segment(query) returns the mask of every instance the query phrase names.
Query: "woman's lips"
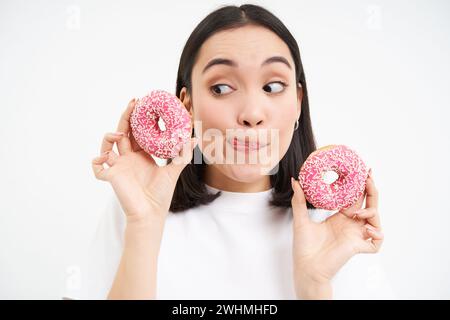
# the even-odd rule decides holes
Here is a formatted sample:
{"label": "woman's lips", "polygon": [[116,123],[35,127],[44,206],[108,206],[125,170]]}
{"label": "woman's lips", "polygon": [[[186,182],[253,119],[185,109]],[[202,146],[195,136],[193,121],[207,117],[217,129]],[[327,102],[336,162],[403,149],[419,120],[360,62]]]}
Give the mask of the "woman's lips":
{"label": "woman's lips", "polygon": [[245,152],[258,150],[268,145],[266,144],[261,144],[257,141],[248,141],[247,139],[243,141],[235,137],[230,141],[232,142],[228,141],[233,147],[235,150],[240,151],[247,151]]}

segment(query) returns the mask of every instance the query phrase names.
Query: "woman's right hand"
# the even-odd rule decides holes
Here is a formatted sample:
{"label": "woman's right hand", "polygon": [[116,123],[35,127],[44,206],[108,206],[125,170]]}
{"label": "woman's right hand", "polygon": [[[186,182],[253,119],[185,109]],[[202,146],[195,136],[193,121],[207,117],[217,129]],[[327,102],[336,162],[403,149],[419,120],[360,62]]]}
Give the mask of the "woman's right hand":
{"label": "woman's right hand", "polygon": [[[196,138],[191,138],[184,146],[177,158],[173,159],[170,164],[163,166],[158,166],[152,157],[138,146],[130,130],[130,118],[136,102],[136,98],[129,102],[128,106],[122,115],[116,133],[109,133],[104,136],[101,148],[101,155],[92,160],[92,167],[96,178],[110,183],[127,217],[128,222],[154,221],[163,222],[169,210],[177,180],[182,171],[192,158],[192,153],[197,143]],[[114,144],[117,144],[118,155],[113,149]],[[104,167],[105,162],[109,167]]]}

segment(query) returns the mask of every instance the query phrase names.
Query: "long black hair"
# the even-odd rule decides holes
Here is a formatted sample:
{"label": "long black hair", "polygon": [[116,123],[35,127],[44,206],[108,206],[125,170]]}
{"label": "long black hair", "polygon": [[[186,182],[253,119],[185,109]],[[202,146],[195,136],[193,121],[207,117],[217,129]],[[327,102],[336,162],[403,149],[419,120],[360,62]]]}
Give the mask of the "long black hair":
{"label": "long black hair", "polygon": [[[288,208],[291,204],[293,193],[290,181],[291,176],[297,178],[299,169],[310,153],[316,150],[316,145],[311,124],[307,90],[306,82],[298,45],[294,37],[279,19],[265,8],[255,5],[246,4],[239,6],[224,6],[212,12],[201,21],[193,31],[187,41],[181,55],[176,84],[176,96],[180,98],[181,88],[186,87],[188,93],[192,97],[192,87],[191,76],[193,67],[202,44],[212,35],[216,32],[252,24],[262,26],[277,34],[288,46],[295,64],[296,81],[302,85],[303,94],[298,129],[294,131],[293,137],[287,152],[279,162],[277,172],[269,177],[273,190],[269,205]],[[194,156],[191,161],[182,171],[176,185],[170,208],[171,212],[178,212],[204,204],[210,203],[220,195],[220,191],[215,194],[208,193],[204,181],[204,175],[206,164],[204,160],[199,163],[194,164],[194,160],[201,152],[197,146],[194,151]],[[314,207],[307,201],[307,208]]]}

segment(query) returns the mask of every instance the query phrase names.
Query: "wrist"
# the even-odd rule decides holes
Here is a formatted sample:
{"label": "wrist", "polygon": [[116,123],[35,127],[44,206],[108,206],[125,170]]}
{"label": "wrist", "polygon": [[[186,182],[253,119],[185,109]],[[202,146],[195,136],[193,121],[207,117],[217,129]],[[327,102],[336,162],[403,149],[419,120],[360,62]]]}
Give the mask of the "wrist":
{"label": "wrist", "polygon": [[126,214],[126,225],[128,229],[132,229],[139,232],[148,230],[153,229],[163,228],[165,222],[166,214],[152,213],[146,213],[142,214]]}
{"label": "wrist", "polygon": [[295,289],[296,291],[296,295],[298,299],[307,300],[328,300],[332,299],[332,286],[330,281],[318,281],[314,279],[307,278],[303,278],[296,281],[296,285]]}
{"label": "wrist", "polygon": [[127,216],[127,221],[125,231],[125,243],[126,247],[142,247],[146,248],[154,246],[158,248],[163,234],[165,219],[161,217],[147,217],[140,219],[130,219]]}

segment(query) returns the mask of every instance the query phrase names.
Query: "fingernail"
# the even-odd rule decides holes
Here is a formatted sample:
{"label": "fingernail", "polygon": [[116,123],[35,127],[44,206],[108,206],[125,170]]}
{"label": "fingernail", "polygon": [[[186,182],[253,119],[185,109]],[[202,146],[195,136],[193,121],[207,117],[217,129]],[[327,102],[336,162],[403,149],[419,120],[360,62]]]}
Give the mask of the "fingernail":
{"label": "fingernail", "polygon": [[113,134],[117,136],[122,136],[125,134],[122,132],[114,132]]}
{"label": "fingernail", "polygon": [[370,168],[368,173],[369,177],[373,178],[372,177],[372,168]]}
{"label": "fingernail", "polygon": [[357,210],[353,213],[356,215],[360,214],[365,210],[359,209],[361,210]]}
{"label": "fingernail", "polygon": [[366,226],[366,229],[369,231],[376,232],[376,230],[375,230],[371,227],[370,226]]}
{"label": "fingernail", "polygon": [[379,236],[382,234],[376,230],[368,228],[369,229],[367,229],[369,233],[376,234],[374,235]]}
{"label": "fingernail", "polygon": [[104,152],[103,152],[101,156],[105,156],[105,155],[109,154],[110,151],[106,151]]}

